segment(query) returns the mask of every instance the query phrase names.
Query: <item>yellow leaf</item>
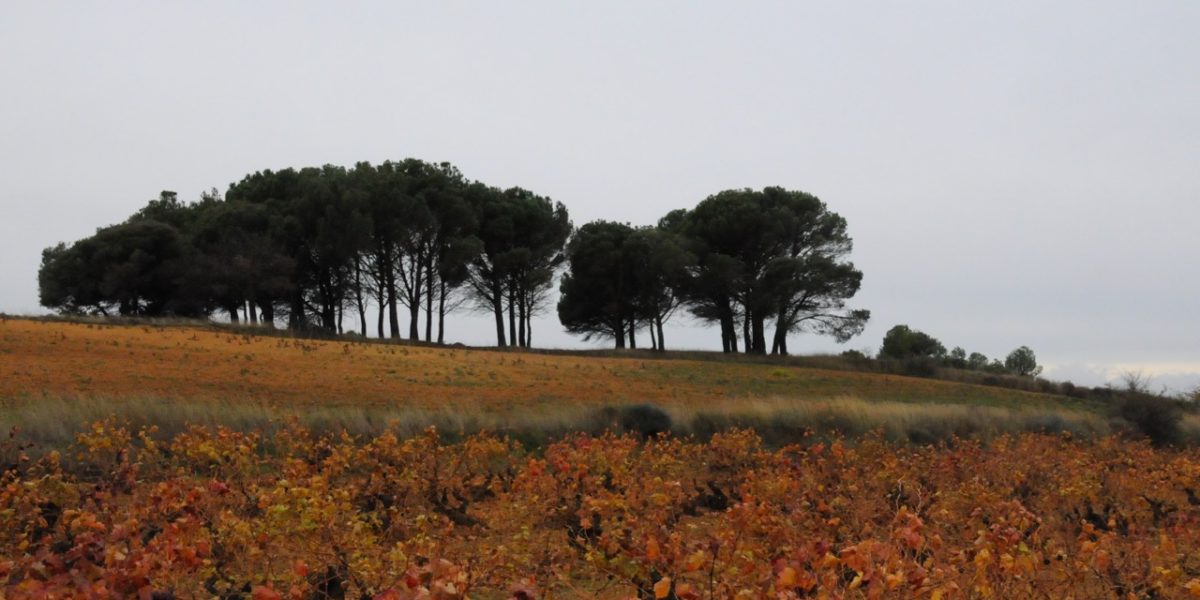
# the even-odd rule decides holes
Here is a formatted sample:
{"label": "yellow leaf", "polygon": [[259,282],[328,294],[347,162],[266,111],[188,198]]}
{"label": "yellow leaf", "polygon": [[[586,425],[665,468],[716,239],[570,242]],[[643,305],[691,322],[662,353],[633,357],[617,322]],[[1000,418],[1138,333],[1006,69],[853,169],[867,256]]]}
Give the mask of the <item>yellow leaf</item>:
{"label": "yellow leaf", "polygon": [[1194,578],[1187,582],[1184,586],[1187,591],[1188,591],[1190,596],[1196,598],[1200,598],[1200,579],[1196,579]]}
{"label": "yellow leaf", "polygon": [[779,586],[787,588],[793,588],[796,584],[796,573],[795,569],[789,566],[784,568],[779,574]]}
{"label": "yellow leaf", "polygon": [[898,572],[886,575],[885,580],[885,587],[889,590],[895,590],[905,582],[903,573]]}

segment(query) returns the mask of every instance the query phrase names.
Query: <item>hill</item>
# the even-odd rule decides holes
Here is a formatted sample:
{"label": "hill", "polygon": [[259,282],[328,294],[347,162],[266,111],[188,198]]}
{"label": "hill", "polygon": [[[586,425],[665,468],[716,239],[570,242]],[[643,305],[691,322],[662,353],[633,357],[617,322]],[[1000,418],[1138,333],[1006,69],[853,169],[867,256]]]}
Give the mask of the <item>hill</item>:
{"label": "hill", "polygon": [[918,433],[937,437],[984,428],[1031,428],[1047,422],[1090,431],[1102,426],[1087,404],[1065,397],[953,382],[759,362],[632,355],[628,357],[422,346],[361,341],[303,339],[211,327],[8,319],[0,320],[0,424],[48,428],[44,436],[64,435],[84,421],[112,414],[167,426],[181,426],[186,421],[243,426],[294,414],[311,425],[373,431],[388,420],[409,421],[414,429],[433,423],[454,430],[529,428],[552,430],[597,427],[598,408],[650,403],[664,408],[680,427],[702,417],[701,429],[727,424],[761,425],[768,421],[789,422],[793,428],[837,429],[849,433],[885,425],[901,436],[911,433],[914,421],[938,421],[941,432]]}

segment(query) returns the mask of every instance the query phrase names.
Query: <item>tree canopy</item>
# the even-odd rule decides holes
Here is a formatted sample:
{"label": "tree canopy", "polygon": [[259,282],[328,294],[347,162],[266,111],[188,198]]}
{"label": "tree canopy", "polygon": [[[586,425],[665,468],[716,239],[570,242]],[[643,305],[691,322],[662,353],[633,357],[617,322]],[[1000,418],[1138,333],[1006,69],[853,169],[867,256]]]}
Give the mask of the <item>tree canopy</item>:
{"label": "tree canopy", "polygon": [[[377,308],[376,335],[401,337],[400,308],[408,309],[408,338],[433,341],[435,316],[438,342],[445,340],[446,314],[472,298],[495,309],[498,322],[507,308],[514,343],[527,344],[532,335],[531,316],[541,307],[572,227],[565,206],[519,187],[503,191],[466,180],[453,165],[408,159],[396,162],[254,172],[229,186],[224,198],[214,190],[193,203],[180,202],[173,192],[165,192],[124,221],[72,244],[60,244],[44,251],[39,278],[42,305],[64,312],[157,316],[205,316],[224,312],[234,322],[244,319],[274,326],[280,318],[291,328],[345,332],[345,312],[357,313],[357,331],[368,332],[367,306]],[[496,259],[495,300],[477,285],[465,286],[490,269]]]}
{"label": "tree canopy", "polygon": [[807,331],[844,341],[862,331],[870,312],[847,306],[861,287],[862,273],[847,259],[852,248],[846,221],[813,195],[776,187],[730,190],[711,195],[693,208],[672,211],[651,227],[596,220],[575,231],[565,205],[523,187],[500,188],[468,179],[452,164],[409,160],[258,171],[245,176],[221,193],[214,189],[193,202],[182,202],[174,192],[164,192],[125,220],[71,244],[59,244],[44,251],[38,280],[43,305],[62,312],[152,316],[211,317],[301,329],[445,342],[446,315],[465,304],[493,314],[497,345],[531,346],[534,317],[546,308],[557,286],[557,316],[568,333],[612,339],[617,347],[638,347],[638,332],[649,333],[650,348],[666,349],[664,326],[682,307],[694,318],[719,325],[724,350],[787,354],[788,335]]}
{"label": "tree canopy", "polygon": [[868,310],[847,308],[847,303],[861,288],[862,274],[846,258],[853,248],[845,219],[830,210],[816,197],[803,192],[770,187],[759,190],[727,190],[706,198],[690,211],[674,211],[660,220],[660,227],[680,234],[698,262],[679,289],[694,317],[719,324],[725,352],[738,351],[737,321],[742,323],[741,335],[747,352],[763,354],[768,350],[766,326],[768,319],[774,323],[770,347],[772,353],[787,354],[787,334],[804,331],[830,335],[842,342],[860,333],[871,315]]}
{"label": "tree canopy", "polygon": [[901,359],[916,358],[942,358],[946,356],[946,349],[939,340],[921,331],[911,329],[906,325],[896,325],[886,333],[879,354],[883,358]]}

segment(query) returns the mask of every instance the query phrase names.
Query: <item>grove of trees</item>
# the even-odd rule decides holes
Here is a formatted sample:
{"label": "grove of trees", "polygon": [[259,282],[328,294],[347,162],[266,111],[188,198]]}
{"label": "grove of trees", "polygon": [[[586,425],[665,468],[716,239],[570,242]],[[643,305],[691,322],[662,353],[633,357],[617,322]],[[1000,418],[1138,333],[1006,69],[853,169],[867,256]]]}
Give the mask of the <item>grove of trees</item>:
{"label": "grove of trees", "polygon": [[870,311],[848,309],[845,304],[860,289],[862,273],[845,259],[853,246],[844,220],[813,195],[771,186],[762,190],[728,190],[709,197],[692,210],[675,210],[661,219],[656,227],[635,228],[617,223],[597,222],[583,226],[568,247],[568,272],[563,278],[558,309],[561,321],[571,332],[612,337],[617,348],[625,347],[624,335],[634,347],[636,329],[642,324],[651,325],[659,347],[663,347],[662,324],[679,306],[685,306],[695,318],[719,325],[724,352],[738,352],[740,336],[746,353],[764,354],[768,352],[767,323],[771,322],[770,353],[787,354],[788,333],[804,331],[827,334],[842,342],[863,331]]}
{"label": "grove of trees", "polygon": [[664,324],[682,308],[698,320],[718,325],[725,352],[787,354],[790,333],[811,332],[846,340],[862,331],[870,312],[846,307],[861,285],[862,275],[847,259],[852,247],[845,220],[812,195],[776,187],[723,191],[704,200],[693,209],[672,211],[651,227],[596,220],[575,230],[565,205],[523,188],[501,189],[468,179],[451,164],[410,160],[255,172],[230,185],[223,197],[216,189],[189,203],[166,191],[127,219],[83,239],[45,249],[38,278],[41,304],[62,313],[197,318],[220,316],[231,321],[339,333],[353,332],[442,343],[446,341],[447,315],[466,305],[493,314],[497,346],[531,346],[534,317],[547,309],[558,279],[557,313],[567,332],[612,339],[616,348],[637,347],[637,332],[648,330],[652,349],[665,349]]}
{"label": "grove of trees", "polygon": [[989,360],[984,354],[977,352],[967,353],[962,347],[956,347],[948,352],[943,344],[937,339],[926,333],[901,324],[893,327],[886,333],[878,355],[879,359],[887,359],[907,361],[918,360],[964,370],[982,371],[998,374],[1011,374],[1026,377],[1036,377],[1042,373],[1042,367],[1038,365],[1036,356],[1033,350],[1026,346],[1022,346],[1009,353],[1003,361],[996,359]]}

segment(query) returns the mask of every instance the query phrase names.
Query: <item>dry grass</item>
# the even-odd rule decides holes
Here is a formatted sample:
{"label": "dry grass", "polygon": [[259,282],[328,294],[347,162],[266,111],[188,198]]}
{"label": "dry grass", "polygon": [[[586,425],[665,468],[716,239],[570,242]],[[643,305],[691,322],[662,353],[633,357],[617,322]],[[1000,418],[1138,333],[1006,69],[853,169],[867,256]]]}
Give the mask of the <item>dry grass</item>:
{"label": "dry grass", "polygon": [[893,402],[870,402],[857,398],[843,398],[808,402],[785,399],[763,399],[690,411],[673,411],[673,416],[688,432],[703,435],[733,427],[752,427],[769,442],[782,443],[794,440],[800,432],[807,430],[820,435],[835,433],[852,437],[880,430],[887,439],[900,442],[931,443],[955,438],[989,438],[997,435],[1027,432],[1068,432],[1085,438],[1111,433],[1107,420],[1098,414],[1083,411],[1037,407],[1027,409],[961,404],[920,404]]}
{"label": "dry grass", "polygon": [[[482,431],[504,433],[530,446],[539,446],[573,431],[597,432],[630,430],[613,416],[618,412],[583,403],[563,404],[551,410],[514,410],[505,414],[494,412],[466,412],[449,408],[436,409],[351,406],[288,408],[261,402],[240,402],[48,397],[38,401],[9,403],[0,408],[0,428],[19,427],[20,437],[44,448],[66,447],[85,424],[113,417],[134,427],[155,426],[162,437],[182,432],[188,425],[223,426],[238,430],[273,430],[292,420],[318,432],[372,436],[389,428],[402,435],[413,435],[433,425],[450,440]],[[997,435],[1025,432],[1067,432],[1086,438],[1112,433],[1107,419],[1084,411],[865,401],[854,397],[815,401],[780,398],[726,401],[703,406],[665,406],[673,434],[702,437],[733,428],[753,428],[772,446],[798,442],[810,435],[842,434],[851,437],[880,430],[887,439],[900,442],[931,443],[957,438],[989,438]],[[1200,418],[1192,417],[1189,438],[1200,439]]]}
{"label": "dry grass", "polygon": [[[242,430],[274,428],[287,418],[313,429],[373,436],[393,422],[403,431],[416,432],[432,425],[451,436],[485,430],[503,432],[536,446],[568,431],[598,431],[619,426],[604,408],[648,404],[666,411],[675,433],[704,436],[732,427],[752,427],[774,444],[796,441],[809,430],[854,435],[881,429],[890,439],[918,442],[1026,431],[1070,431],[1080,435],[1106,434],[1110,428],[1104,416],[1089,406],[1061,397],[951,382],[746,360],[678,359],[536,353],[298,339],[200,327],[62,322],[0,318],[0,426],[19,426],[27,437],[47,447],[66,445],[82,424],[114,415],[134,425],[155,425],[164,436],[183,430],[187,424],[222,425]],[[1200,416],[1185,426],[1200,440]]]}
{"label": "dry grass", "polygon": [[564,355],[295,339],[192,327],[53,322],[0,318],[0,400],[37,401],[41,397],[102,398],[147,397],[177,401],[264,402],[274,406],[349,406],[439,410],[447,408],[504,413],[514,408],[555,409],[563,404],[607,405],[641,403],[686,407],[718,400],[775,397],[812,400],[849,396],[869,401],[963,403],[1017,407],[1083,406],[1061,397],[957,383],[889,375],[741,361],[679,360]]}

